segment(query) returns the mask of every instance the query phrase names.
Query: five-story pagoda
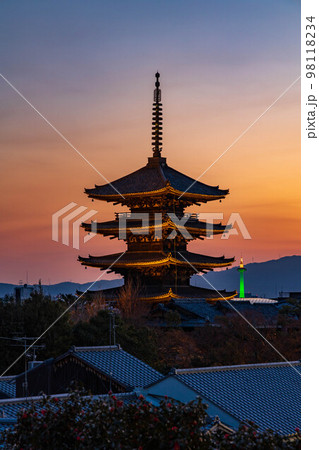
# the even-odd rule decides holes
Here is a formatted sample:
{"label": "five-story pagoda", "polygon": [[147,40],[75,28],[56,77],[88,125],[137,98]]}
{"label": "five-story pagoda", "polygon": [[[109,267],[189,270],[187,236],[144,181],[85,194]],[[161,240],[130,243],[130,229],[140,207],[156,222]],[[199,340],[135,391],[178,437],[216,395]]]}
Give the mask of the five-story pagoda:
{"label": "five-story pagoda", "polygon": [[[204,298],[211,300],[231,299],[236,295],[236,291],[230,292],[199,288],[190,285],[190,277],[195,274],[229,266],[234,262],[234,258],[214,257],[194,253],[187,251],[188,242],[227,231],[227,227],[221,224],[208,224],[199,220],[197,215],[184,213],[185,208],[210,201],[223,199],[230,192],[215,186],[210,186],[190,178],[167,165],[166,158],[161,156],[162,146],[162,112],[161,93],[159,80],[160,74],[156,73],[153,108],[152,137],[153,155],[144,167],[111,183],[90,189],[84,189],[89,198],[125,205],[130,209],[131,213],[116,214],[115,220],[95,224],[95,231],[102,235],[126,240],[127,250],[121,257],[121,253],[101,256],[78,257],[82,265],[100,268],[104,270],[109,268],[115,273],[123,275],[125,281],[130,277],[138,282],[140,289],[139,299],[152,302],[167,301],[173,298]],[[115,299],[122,287],[103,291],[103,298],[108,299]],[[82,225],[86,231],[91,232],[92,223],[83,223]]]}

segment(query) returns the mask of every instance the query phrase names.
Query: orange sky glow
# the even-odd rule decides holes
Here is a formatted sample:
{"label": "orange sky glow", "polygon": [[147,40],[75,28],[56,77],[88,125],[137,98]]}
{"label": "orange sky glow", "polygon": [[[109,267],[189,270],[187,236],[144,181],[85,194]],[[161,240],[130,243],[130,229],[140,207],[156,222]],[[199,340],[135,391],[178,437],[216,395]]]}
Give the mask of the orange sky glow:
{"label": "orange sky glow", "polygon": [[[255,59],[243,50],[243,63],[230,56],[228,61],[196,56],[196,45],[186,52],[182,38],[188,25],[177,31],[167,24],[173,40],[173,51],[165,38],[157,56],[148,53],[147,35],[151,36],[151,29],[144,29],[144,41],[135,36],[138,54],[126,61],[124,47],[114,38],[112,66],[103,59],[103,45],[99,38],[94,58],[90,52],[92,43],[88,42],[85,55],[90,63],[90,72],[80,54],[70,55],[71,62],[56,53],[57,66],[52,65],[52,59],[47,60],[49,67],[43,69],[39,63],[47,58],[39,46],[35,50],[35,68],[27,66],[25,78],[9,59],[3,73],[53,125],[111,182],[145,165],[151,153],[151,110],[155,70],[160,70],[164,121],[163,153],[169,165],[196,179],[298,76],[299,65],[298,49],[293,49],[279,60],[273,57],[274,42],[268,42],[267,26],[260,40],[267,43]],[[2,257],[1,282],[17,283],[26,280],[26,272],[31,283],[36,283],[40,277],[44,284],[66,281],[86,282],[95,280],[100,273],[97,269],[86,269],[77,262],[77,256],[100,255],[124,251],[125,245],[121,242],[98,236],[84,244],[82,231],[80,251],[51,240],[51,215],[71,202],[99,211],[94,220],[111,220],[115,212],[124,211],[122,207],[89,200],[83,192],[84,188],[105,183],[102,178],[15,93],[2,79],[0,85],[4,100],[1,107],[1,183],[2,197],[1,211]],[[226,223],[232,211],[239,213],[252,237],[250,241],[233,235],[227,240],[215,239],[192,242],[188,250],[216,256],[236,257],[236,265],[242,255],[246,263],[262,261],[300,253],[300,85],[298,81],[239,141],[206,172],[201,181],[231,191],[225,200],[191,208],[190,212],[222,212]],[[284,31],[287,41],[298,32],[288,28]],[[54,46],[48,39],[48,55],[52,58]],[[74,61],[74,72],[79,74],[73,80],[71,74]],[[23,34],[19,35],[22,53],[23,49]],[[293,19],[296,12],[287,7]],[[75,49],[80,52],[82,43]],[[143,61],[143,44],[146,55]],[[31,47],[23,50],[31,53]],[[113,278],[109,274],[102,279]]]}

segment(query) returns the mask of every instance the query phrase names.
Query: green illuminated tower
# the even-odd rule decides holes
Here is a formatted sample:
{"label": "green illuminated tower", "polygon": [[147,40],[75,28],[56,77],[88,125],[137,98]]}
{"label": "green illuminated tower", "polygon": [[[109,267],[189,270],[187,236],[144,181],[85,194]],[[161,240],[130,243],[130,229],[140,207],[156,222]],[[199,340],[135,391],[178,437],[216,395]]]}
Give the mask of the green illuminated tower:
{"label": "green illuminated tower", "polygon": [[240,265],[238,269],[237,270],[239,271],[240,275],[240,285],[239,298],[245,298],[244,280],[244,272],[248,269],[244,268],[243,259],[244,258],[241,258]]}

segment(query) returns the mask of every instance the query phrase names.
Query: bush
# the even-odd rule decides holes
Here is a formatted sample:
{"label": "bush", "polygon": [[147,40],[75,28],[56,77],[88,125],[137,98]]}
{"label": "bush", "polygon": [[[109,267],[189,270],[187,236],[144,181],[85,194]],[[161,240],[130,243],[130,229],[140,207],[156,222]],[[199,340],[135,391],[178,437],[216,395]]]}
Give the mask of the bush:
{"label": "bush", "polygon": [[288,449],[286,450],[300,449],[301,439],[299,428],[296,428],[294,437],[284,437],[270,430],[263,432],[258,432],[258,426],[249,420],[246,424],[241,424],[235,433],[226,433],[223,431],[217,431],[212,437],[212,448],[222,450],[246,449],[267,450],[275,450]]}
{"label": "bush", "polygon": [[111,394],[106,398],[81,397],[77,392],[63,399],[44,397],[40,403],[33,403],[28,410],[21,411],[18,416],[18,421],[14,429],[7,431],[5,438],[5,448],[34,449],[110,449],[164,450],[195,449],[203,450],[210,449],[226,450],[231,449],[254,449],[263,450],[286,449],[300,449],[300,433],[297,429],[295,439],[288,439],[270,431],[259,433],[255,424],[251,422],[240,426],[238,431],[233,433],[226,433],[220,429],[214,433],[208,432],[206,406],[199,399],[184,405],[167,399],[156,406],[146,401],[142,394],[135,403],[125,404],[122,399]]}
{"label": "bush", "polygon": [[135,403],[126,404],[121,400],[110,394],[107,399],[82,398],[78,393],[74,393],[62,400],[55,398],[44,397],[40,405],[35,403],[27,410],[19,413],[18,422],[14,430],[6,432],[6,444],[8,448],[39,449],[137,449],[141,450],[152,449],[172,449],[177,450],[183,448],[209,449],[209,436],[204,433],[202,429],[206,419],[206,406],[202,404],[200,400],[185,405],[165,400],[157,407],[146,401],[142,395]]}

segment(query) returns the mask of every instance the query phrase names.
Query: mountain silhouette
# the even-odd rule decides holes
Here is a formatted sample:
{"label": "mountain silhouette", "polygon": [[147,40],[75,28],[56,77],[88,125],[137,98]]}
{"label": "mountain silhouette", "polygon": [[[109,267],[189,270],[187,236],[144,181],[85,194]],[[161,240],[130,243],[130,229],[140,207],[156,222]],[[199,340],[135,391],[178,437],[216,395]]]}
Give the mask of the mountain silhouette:
{"label": "mountain silhouette", "polygon": [[[288,292],[301,290],[301,256],[294,255],[280,258],[280,259],[257,263],[252,263],[245,265],[247,270],[245,273],[245,292],[254,295],[262,297],[277,297],[280,291]],[[51,285],[42,285],[45,294],[50,294],[53,298],[60,294],[75,294],[76,290],[83,292],[87,289],[94,290],[106,289],[116,287],[124,284],[121,279],[113,280],[98,280],[91,289],[92,282],[84,283],[64,282]],[[205,277],[215,289],[225,289],[229,291],[236,289],[239,291],[239,274],[236,267],[231,269],[217,272],[208,272]],[[14,288],[16,285],[5,283],[0,283],[0,299],[7,295],[14,295]],[[191,278],[191,285],[202,287],[209,289],[211,287],[202,276],[196,275]]]}
{"label": "mountain silhouette", "polygon": [[[244,275],[245,279],[245,293],[250,293],[257,296],[273,298],[278,296],[280,291],[289,292],[293,291],[297,292],[301,292],[301,256],[297,255],[281,257],[280,259],[257,263],[252,263],[245,265],[246,271]],[[204,277],[209,281],[214,288],[219,289],[225,289],[229,291],[236,289],[239,293],[239,274],[236,267],[231,269],[217,272],[209,272],[203,276],[197,275],[193,276],[190,283],[198,287],[211,288],[211,286],[205,281]]]}

